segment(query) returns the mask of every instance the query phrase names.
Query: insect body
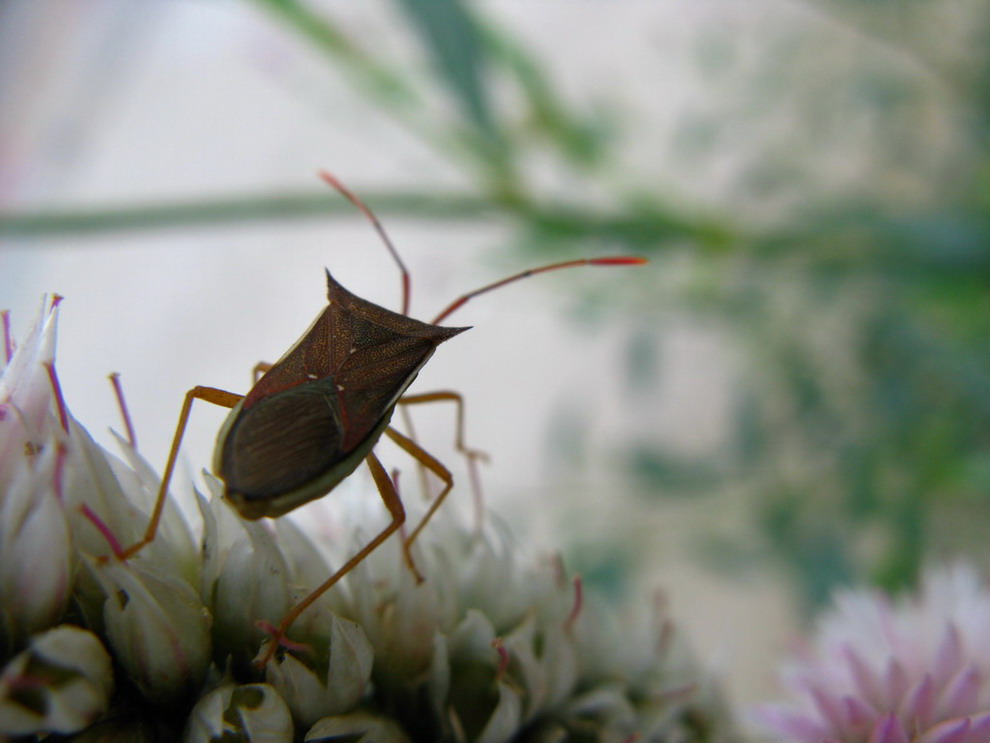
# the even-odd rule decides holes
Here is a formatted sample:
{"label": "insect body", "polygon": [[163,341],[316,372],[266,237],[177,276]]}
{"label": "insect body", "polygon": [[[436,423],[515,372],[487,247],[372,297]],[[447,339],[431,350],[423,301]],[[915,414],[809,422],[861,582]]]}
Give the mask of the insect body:
{"label": "insect body", "polygon": [[397,314],[349,293],[327,272],[328,306],[295,345],[262,378],[232,410],[218,436],[214,470],[226,484],[226,494],[244,518],[254,519],[264,516],[279,516],[310,500],[323,496],[358,467],[387,427],[398,400],[440,344],[468,328],[443,328]]}
{"label": "insect body", "polygon": [[581,265],[632,265],[646,262],[639,258],[612,257],[566,261],[518,273],[460,296],[427,324],[409,317],[409,274],[378,221],[366,206],[329,173],[321,176],[362,210],[376,228],[403,275],[402,314],[393,312],[351,294],[327,272],[328,305],[291,349],[268,369],[245,396],[210,387],[196,386],[186,394],[152,514],[143,538],[126,549],[116,549],[116,557],[125,560],[135,555],[155,537],[192,403],[196,398],[232,409],[218,435],[213,471],[224,481],[226,498],[247,519],[278,516],[330,492],[365,460],[392,520],[386,527],[317,588],[295,605],[282,619],[256,661],[262,668],[271,658],[291,625],[305,610],[405,522],[405,511],[390,477],[372,450],[382,436],[386,436],[444,483],[419,523],[403,540],[405,562],[418,580],[423,580],[412,559],[411,546],[453,486],[453,479],[446,467],[411,438],[388,425],[397,405],[449,401],[458,405],[457,447],[470,457],[478,455],[463,445],[463,407],[460,395],[447,391],[403,396],[439,344],[468,329],[463,327],[440,327],[438,323],[475,296],[538,273]]}

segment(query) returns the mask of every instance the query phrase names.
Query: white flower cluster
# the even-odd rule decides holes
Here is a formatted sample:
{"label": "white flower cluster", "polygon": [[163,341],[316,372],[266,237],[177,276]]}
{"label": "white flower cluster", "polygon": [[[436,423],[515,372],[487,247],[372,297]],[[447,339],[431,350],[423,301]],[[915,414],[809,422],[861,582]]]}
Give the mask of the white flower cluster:
{"label": "white flower cluster", "polygon": [[139,540],[158,485],[157,476],[126,440],[121,439],[122,460],[104,451],[72,417],[60,395],[54,363],[58,298],[53,299],[16,353],[7,331],[0,385],[0,739],[41,740],[51,734],[77,735],[79,740],[274,742],[288,741],[534,741],[652,741],[676,743],[730,740],[729,723],[712,688],[697,673],[660,610],[633,626],[592,605],[556,562],[524,566],[510,537],[492,520],[480,536],[466,529],[442,509],[416,546],[416,562],[428,580],[418,584],[404,563],[398,541],[391,539],[298,618],[285,645],[261,671],[251,664],[268,631],[297,600],[331,574],[330,563],[350,556],[377,526],[361,506],[342,508],[337,531],[348,536],[331,549],[308,539],[288,518],[269,523],[244,522],[222,501],[220,484],[207,476],[211,496],[198,498],[203,532],[195,536],[176,506],[168,504],[155,542],[127,561],[116,559],[114,550]]}

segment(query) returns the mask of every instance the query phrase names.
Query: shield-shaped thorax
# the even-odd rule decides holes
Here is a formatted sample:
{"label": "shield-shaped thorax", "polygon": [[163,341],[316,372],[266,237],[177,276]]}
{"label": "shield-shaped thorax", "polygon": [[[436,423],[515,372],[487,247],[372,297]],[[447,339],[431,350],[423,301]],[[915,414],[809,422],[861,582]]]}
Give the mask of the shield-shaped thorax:
{"label": "shield-shaped thorax", "polygon": [[328,275],[328,305],[306,332],[233,409],[218,436],[214,468],[225,484],[227,496],[246,519],[280,515],[310,500],[323,496],[354,470],[373,447],[389,421],[397,401],[440,343],[467,329],[437,327],[388,310],[353,295]]}

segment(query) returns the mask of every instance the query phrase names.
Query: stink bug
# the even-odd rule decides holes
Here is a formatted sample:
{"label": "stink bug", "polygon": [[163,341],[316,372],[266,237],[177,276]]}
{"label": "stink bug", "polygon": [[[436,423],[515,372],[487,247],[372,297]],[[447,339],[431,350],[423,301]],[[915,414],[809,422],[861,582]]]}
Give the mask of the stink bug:
{"label": "stink bug", "polygon": [[411,557],[411,545],[453,486],[453,478],[445,466],[411,438],[388,425],[397,405],[453,400],[458,406],[457,448],[474,456],[463,444],[462,400],[456,392],[440,392],[403,396],[439,344],[469,329],[464,327],[441,327],[438,323],[475,296],[538,273],[581,265],[629,265],[645,263],[642,258],[612,257],[566,261],[518,273],[465,294],[447,306],[430,324],[408,317],[410,287],[409,274],[377,219],[356,196],[327,172],[320,176],[355,204],[373,224],[402,273],[402,313],[396,313],[351,294],[327,272],[328,304],[308,329],[276,363],[258,367],[264,373],[245,396],[201,385],[187,391],[149,525],[140,541],[115,553],[119,559],[129,559],[154,539],[193,400],[200,399],[232,409],[219,432],[214,457],[214,472],[224,483],[226,497],[246,520],[277,516],[330,492],[365,460],[392,520],[384,529],[316,589],[293,607],[283,618],[256,663],[265,665],[299,615],[404,523],[406,513],[392,481],[373,451],[381,436],[386,436],[444,482],[443,487],[417,526],[404,538],[404,559],[418,580],[422,580]]}

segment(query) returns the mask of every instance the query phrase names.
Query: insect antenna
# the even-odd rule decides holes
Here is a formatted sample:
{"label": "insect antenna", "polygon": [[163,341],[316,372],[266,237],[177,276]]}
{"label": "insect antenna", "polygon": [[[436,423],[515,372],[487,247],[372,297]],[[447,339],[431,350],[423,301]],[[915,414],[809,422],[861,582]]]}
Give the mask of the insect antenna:
{"label": "insect antenna", "polygon": [[527,270],[504,278],[463,295],[449,305],[432,320],[431,324],[435,325],[473,298],[513,282],[541,273],[561,269],[586,265],[639,265],[647,263],[647,259],[640,257],[632,257],[620,256],[618,257],[605,257],[571,260],[543,266]]}
{"label": "insect antenna", "polygon": [[355,205],[369,220],[381,238],[398,267],[401,273],[402,289],[402,315],[409,315],[411,285],[410,274],[379,220],[364,202],[339,181],[334,175],[327,171],[319,171],[319,176],[329,185],[338,191]]}

